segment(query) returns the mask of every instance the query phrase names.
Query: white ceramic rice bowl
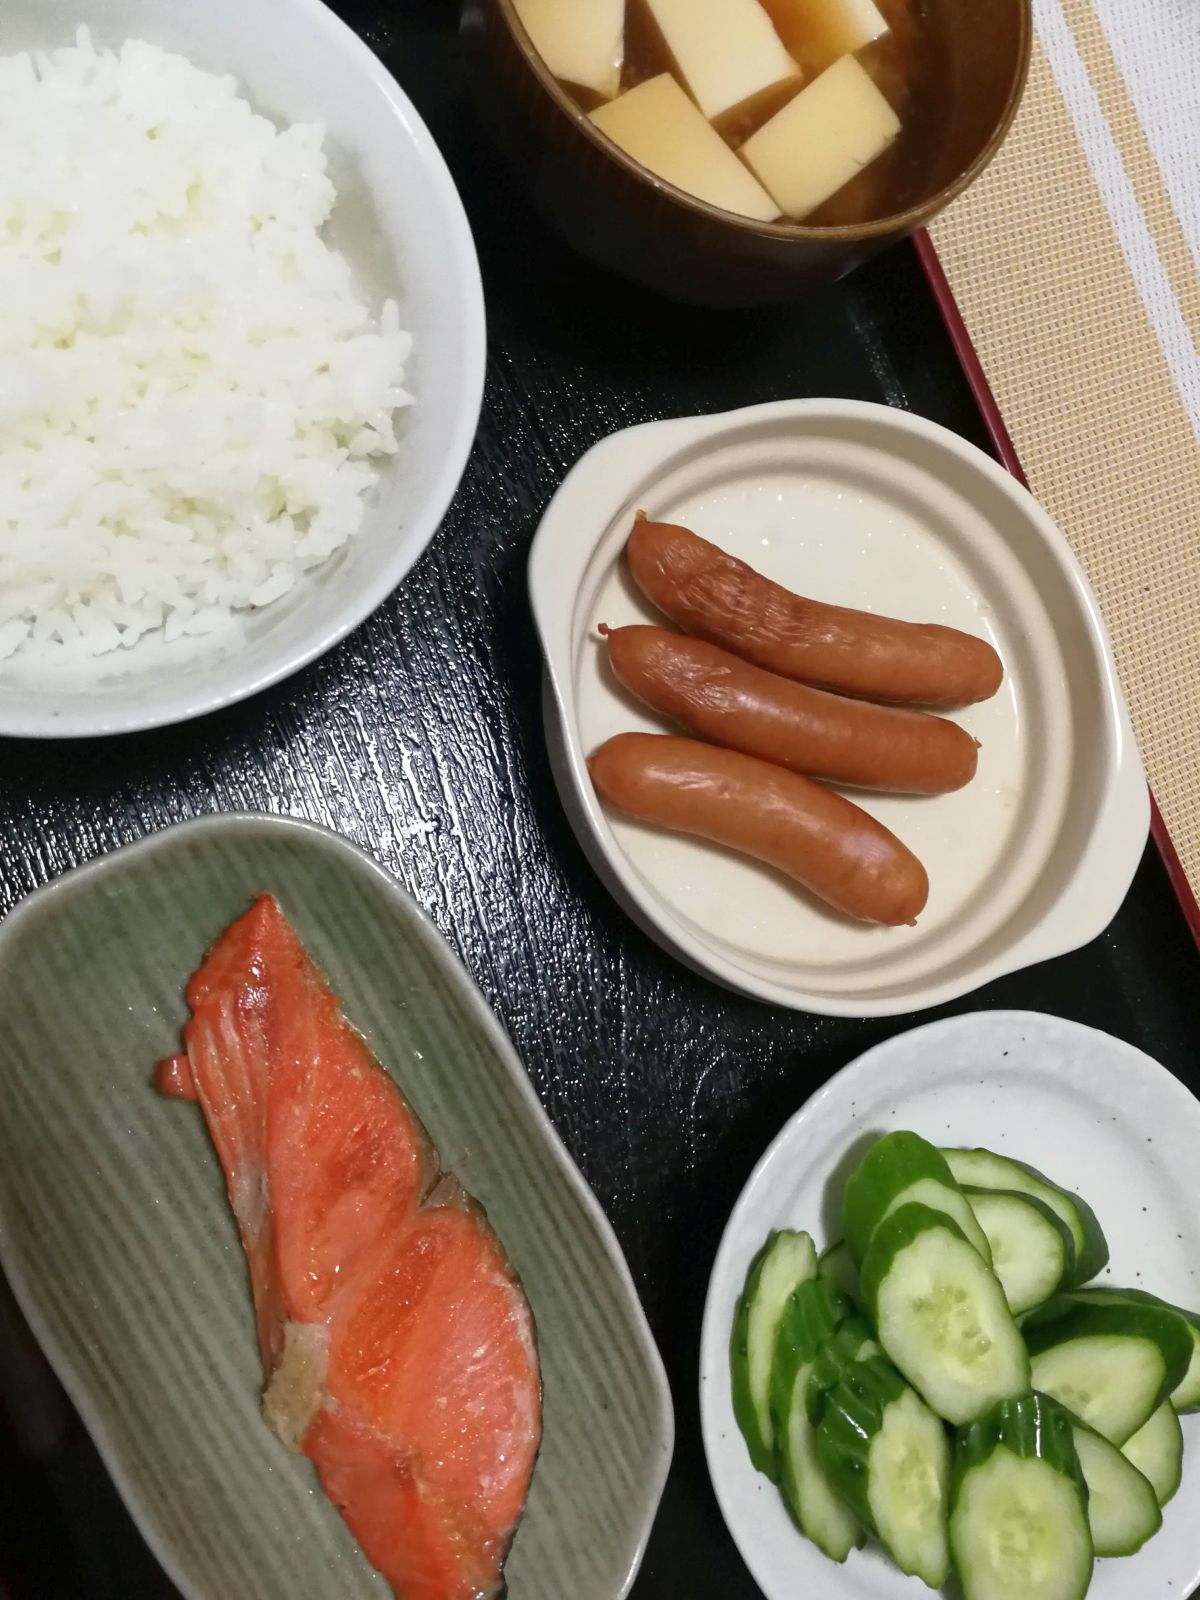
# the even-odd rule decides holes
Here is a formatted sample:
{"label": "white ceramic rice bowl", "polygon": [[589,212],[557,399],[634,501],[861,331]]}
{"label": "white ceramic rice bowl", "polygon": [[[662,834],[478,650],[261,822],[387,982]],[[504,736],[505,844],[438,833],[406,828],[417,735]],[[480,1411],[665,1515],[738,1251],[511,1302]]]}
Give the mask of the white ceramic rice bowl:
{"label": "white ceramic rice bowl", "polygon": [[399,300],[401,326],[415,335],[405,381],[416,403],[400,420],[401,449],[380,464],[380,476],[358,534],[283,599],[256,612],[239,613],[232,627],[213,638],[166,643],[154,633],[127,650],[48,666],[44,655],[17,656],[0,665],[0,734],[39,737],[108,734],[175,723],[232,703],[277,682],[325,652],[367,617],[400,582],[435,534],[463,473],[479,417],[486,347],[482,290],[472,237],[453,181],[431,136],[398,84],[364,43],[319,0],[94,0],[82,10],[75,0],[6,0],[0,53],[61,48],[86,24],[98,49],[136,37],[185,55],[204,70],[233,74],[255,109],[281,122],[325,122],[325,148],[338,197],[329,237],[348,256],[374,311],[389,297]]}

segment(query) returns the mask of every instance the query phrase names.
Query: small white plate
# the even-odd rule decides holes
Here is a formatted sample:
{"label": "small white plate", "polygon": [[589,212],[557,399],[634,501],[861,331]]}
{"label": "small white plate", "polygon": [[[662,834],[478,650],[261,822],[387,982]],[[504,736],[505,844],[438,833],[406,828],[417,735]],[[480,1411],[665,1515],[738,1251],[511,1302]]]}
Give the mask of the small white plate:
{"label": "small white plate", "polygon": [[[751,1259],[773,1227],[807,1229],[822,1248],[839,1235],[840,1186],[869,1137],[903,1126],[940,1144],[981,1145],[1028,1162],[1091,1201],[1108,1239],[1112,1258],[1104,1278],[1150,1290],[1183,1305],[1200,1305],[1200,1104],[1179,1081],[1143,1052],[1096,1030],[1036,1012],[980,1012],[927,1025],[876,1046],[836,1075],[790,1120],[758,1163],[727,1224],[711,1275],[701,1339],[700,1398],[705,1452],[719,1504],[739,1549],[767,1600],[790,1600],[807,1593],[829,1600],[901,1600],[925,1589],[897,1572],[877,1550],[854,1551],[843,1568],[830,1562],[796,1530],[774,1485],[754,1470],[733,1417],[727,1346],[734,1310]],[[1098,1562],[1088,1600],[1138,1600],[1188,1592],[1200,1579],[1200,1417],[1184,1417],[1185,1457],[1182,1487],[1164,1511],[1163,1530],[1132,1558]]]}
{"label": "small white plate", "polygon": [[[651,424],[615,435],[591,450],[568,476],[545,515],[531,554],[530,588],[552,688],[547,725],[556,777],[573,824],[598,871],[624,906],[667,949],[725,984],[768,1001],[830,1014],[883,1015],[942,1003],[1006,972],[1079,946],[1103,930],[1124,897],[1145,841],[1150,816],[1145,781],[1097,604],[1062,535],[1030,495],[988,457],[945,429],[901,411],[855,401],[790,401],[720,416]],[[783,584],[817,598],[916,620],[943,622],[992,639],[1006,664],[1006,681],[997,697],[956,716],[982,743],[977,778],[957,794],[939,797],[854,796],[916,851],[930,871],[931,899],[916,928],[888,929],[851,922],[822,907],[781,876],[747,859],[607,813],[597,800],[586,771],[586,754],[619,730],[668,727],[625,694],[609,674],[596,624],[658,620],[625,576],[621,555],[636,510],[688,526]]]}

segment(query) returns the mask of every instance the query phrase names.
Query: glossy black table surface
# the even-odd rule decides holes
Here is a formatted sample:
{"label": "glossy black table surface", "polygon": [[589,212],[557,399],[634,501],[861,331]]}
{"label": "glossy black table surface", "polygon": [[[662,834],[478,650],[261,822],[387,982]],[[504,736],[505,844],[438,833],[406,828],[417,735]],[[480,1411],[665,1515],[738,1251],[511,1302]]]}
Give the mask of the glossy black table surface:
{"label": "glossy black table surface", "polygon": [[[818,1084],[860,1051],[916,1019],[863,1022],[793,1014],[734,997],[674,963],[630,923],[596,882],[567,826],[550,778],[540,719],[539,658],[526,601],[525,558],[542,509],[570,465],[596,439],[635,422],[808,394],[881,400],[932,417],[986,447],[986,436],[911,249],[903,245],[844,282],[784,309],[716,314],[674,307],[581,265],[548,237],[489,153],[470,107],[452,0],[341,0],[340,8],[385,60],[427,117],[460,184],[479,246],[491,327],[487,390],[478,439],[463,484],[431,549],[380,612],[323,662],[245,705],[172,731],[86,744],[0,743],[0,915],[59,872],[174,821],[217,810],[257,810],[307,817],[342,831],[395,872],[450,938],[521,1052],[538,1093],[618,1231],[672,1378],[678,1424],[675,1463],[635,1594],[638,1600],[707,1595],[750,1600],[758,1593],[723,1527],[709,1485],[699,1437],[696,1372],[700,1319],[707,1277],[725,1217],[764,1145]],[[56,1424],[53,1391],[42,1397],[36,1370],[18,1363],[18,1335],[0,1318],[10,1377],[9,1418],[0,1443],[0,1566],[12,1599],[169,1600],[174,1592],[137,1536],[78,1423]],[[1200,1089],[1197,952],[1152,849],[1110,931],[1081,952],[999,982],[944,1011],[1013,1006],[1049,1011],[1096,1025],[1139,1045]]]}

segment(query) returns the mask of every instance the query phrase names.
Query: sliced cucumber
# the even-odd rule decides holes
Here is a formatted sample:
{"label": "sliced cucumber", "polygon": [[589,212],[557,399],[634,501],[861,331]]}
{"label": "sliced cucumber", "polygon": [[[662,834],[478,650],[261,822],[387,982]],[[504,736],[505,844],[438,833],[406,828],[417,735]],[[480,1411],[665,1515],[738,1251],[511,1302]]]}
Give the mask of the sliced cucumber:
{"label": "sliced cucumber", "polygon": [[1086,1512],[1086,1491],[1072,1435],[1072,1422],[1060,1406],[1037,1394],[999,1403],[988,1415],[961,1431],[956,1446],[949,1525],[950,1542],[965,1600],[1083,1600],[1093,1573],[1093,1548]]}
{"label": "sliced cucumber", "polygon": [[1187,1411],[1200,1406],[1200,1313],[1187,1310],[1140,1289],[1104,1286],[1071,1291],[1082,1302],[1107,1303],[1118,1301],[1153,1306],[1171,1312],[1182,1319],[1187,1325],[1193,1346],[1190,1363],[1184,1377],[1171,1393],[1171,1402],[1177,1411]]}
{"label": "sliced cucumber", "polygon": [[806,1413],[799,1383],[794,1393],[793,1404],[782,1431],[780,1448],[783,1488],[786,1499],[799,1528],[830,1560],[844,1562],[852,1549],[859,1547],[865,1540],[865,1532],[858,1518],[833,1487],[817,1449],[816,1432]]}
{"label": "sliced cucumber", "polygon": [[831,1486],[817,1452],[814,1430],[807,1408],[810,1372],[822,1348],[851,1313],[851,1303],[837,1286],[816,1277],[801,1284],[792,1295],[781,1321],[771,1379],[771,1408],[785,1498],[801,1530],[831,1559],[841,1563],[864,1538],[862,1524]]}
{"label": "sliced cucumber", "polygon": [[1193,1410],[1200,1406],[1200,1313],[1183,1308],[1137,1289],[1121,1289],[1119,1293],[1134,1303],[1153,1304],[1173,1312],[1185,1322],[1192,1340],[1192,1353],[1188,1368],[1183,1378],[1170,1395],[1171,1402],[1177,1412]]}
{"label": "sliced cucumber", "polygon": [[802,1368],[806,1369],[801,1394],[807,1391],[807,1376],[819,1354],[840,1325],[853,1317],[853,1304],[836,1286],[818,1276],[800,1283],[790,1297],[780,1322],[772,1363],[770,1383],[770,1403],[776,1436],[791,1411],[797,1373]]}
{"label": "sliced cucumber", "polygon": [[947,1534],[950,1451],[946,1430],[913,1389],[907,1388],[884,1412],[881,1428],[870,1444],[868,1456],[868,1497],[876,1534],[903,1572],[921,1578],[930,1588],[938,1588],[948,1579],[950,1567]]}
{"label": "sliced cucumber", "polygon": [[1118,1447],[1131,1437],[1178,1385],[1188,1368],[1193,1347],[1188,1327],[1175,1313],[1154,1305],[1102,1299],[1103,1291],[1075,1291],[1055,1298],[1026,1318],[1022,1328],[1030,1356],[1034,1386],[1055,1398]]}
{"label": "sliced cucumber", "polygon": [[1074,1259],[1068,1278],[1070,1284],[1082,1284],[1100,1272],[1108,1261],[1108,1247],[1102,1231],[1093,1211],[1079,1196],[1056,1185],[1033,1167],[983,1149],[945,1149],[941,1151],[960,1186],[986,1189],[997,1189],[1034,1195],[1048,1205],[1071,1231],[1074,1247]]}
{"label": "sliced cucumber", "polygon": [[823,1413],[826,1394],[834,1388],[854,1362],[883,1354],[864,1318],[852,1317],[840,1325],[822,1347],[812,1365],[808,1379],[807,1398],[807,1412],[814,1426],[820,1422]]}
{"label": "sliced cucumber", "polygon": [[1163,1402],[1138,1431],[1122,1445],[1122,1454],[1151,1484],[1159,1506],[1165,1506],[1179,1488],[1182,1472],[1183,1438],[1177,1413],[1169,1402]]}
{"label": "sliced cucumber", "polygon": [[1114,1444],[1123,1444],[1144,1423],[1155,1408],[1155,1398],[1162,1389],[1162,1354],[1153,1342],[1121,1336],[1079,1336],[1031,1355],[1032,1382],[1070,1407]]}
{"label": "sliced cucumber", "polygon": [[909,1203],[892,1213],[876,1230],[862,1267],[863,1298],[884,1351],[940,1417],[960,1425],[987,1413],[999,1400],[1024,1394],[1030,1388],[1029,1359],[998,1280],[951,1218],[920,1203]]}
{"label": "sliced cucumber", "polygon": [[828,1248],[819,1258],[818,1271],[820,1276],[838,1285],[857,1306],[860,1292],[858,1271],[848,1245],[843,1239]]}
{"label": "sliced cucumber", "polygon": [[756,1469],[776,1479],[778,1470],[770,1402],[771,1371],[780,1324],[795,1288],[816,1275],[817,1253],[809,1234],[784,1230],[771,1233],[749,1270],[746,1283],[735,1314],[730,1347],[731,1384],[734,1411]]}
{"label": "sliced cucumber", "polygon": [[1074,1248],[1070,1231],[1058,1215],[1037,1196],[1017,1192],[966,1188],[964,1192],[988,1240],[993,1267],[1015,1316],[1045,1302],[1063,1285],[1074,1259]]}
{"label": "sliced cucumber", "polygon": [[872,1528],[899,1568],[935,1588],[946,1582],[950,1567],[946,1533],[946,1519],[950,1456],[945,1429],[890,1363],[878,1355],[851,1364],[838,1384],[826,1395],[824,1413],[816,1433],[817,1449],[831,1482],[867,1527]]}
{"label": "sliced cucumber", "polygon": [[860,1267],[874,1233],[882,1221],[904,1204],[918,1202],[952,1217],[972,1245],[990,1265],[990,1252],[986,1237],[941,1152],[912,1131],[898,1130],[877,1140],[846,1183],[843,1208],[846,1241],[853,1259]]}
{"label": "sliced cucumber", "polygon": [[1088,1519],[1096,1556],[1118,1557],[1132,1555],[1161,1528],[1162,1516],[1153,1486],[1123,1453],[1101,1435],[1075,1419],[1074,1441],[1088,1491]]}

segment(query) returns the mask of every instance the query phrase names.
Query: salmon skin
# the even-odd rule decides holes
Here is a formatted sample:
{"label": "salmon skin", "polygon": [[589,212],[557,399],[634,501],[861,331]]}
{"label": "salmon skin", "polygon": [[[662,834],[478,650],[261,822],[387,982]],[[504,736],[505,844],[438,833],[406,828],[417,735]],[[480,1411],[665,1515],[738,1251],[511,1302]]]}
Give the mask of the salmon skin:
{"label": "salmon skin", "polygon": [[402,1600],[481,1600],[504,1593],[502,1566],[523,1508],[541,1436],[541,1391],[533,1317],[517,1278],[482,1210],[448,1173],[416,1114],[351,1025],[274,898],[265,894],[221,936],[189,983],[185,1053],[158,1064],[153,1084],[163,1095],[199,1101],[221,1164],[247,1258],[264,1372],[263,1416],[287,1444],[307,1456],[365,1554]]}

